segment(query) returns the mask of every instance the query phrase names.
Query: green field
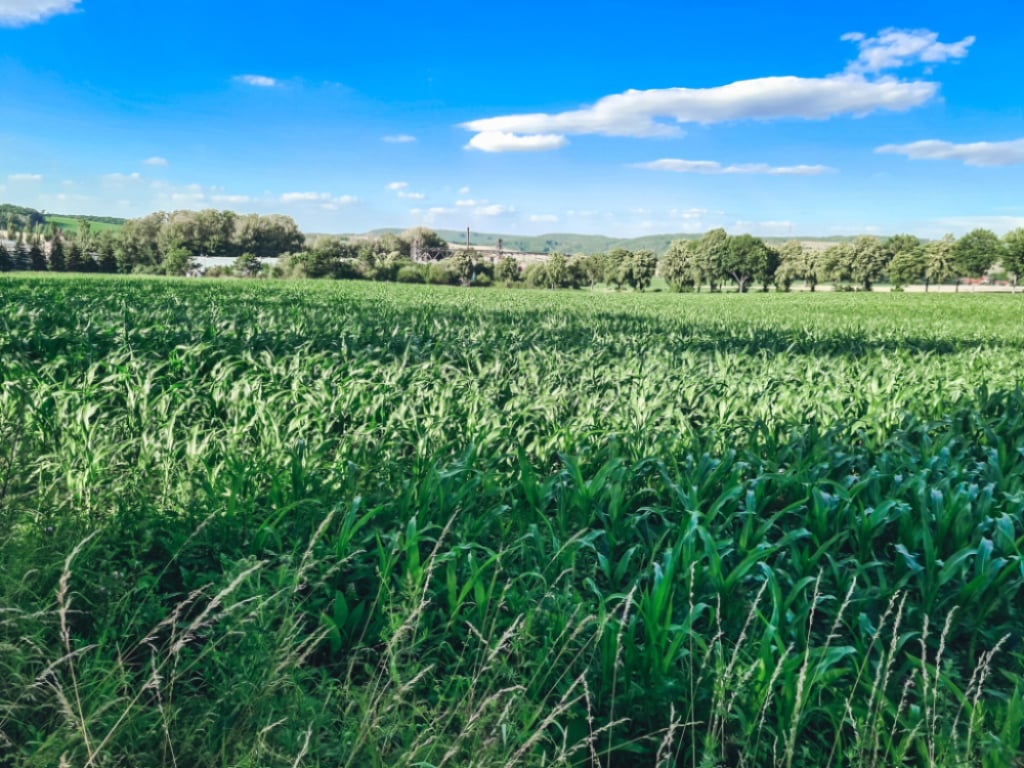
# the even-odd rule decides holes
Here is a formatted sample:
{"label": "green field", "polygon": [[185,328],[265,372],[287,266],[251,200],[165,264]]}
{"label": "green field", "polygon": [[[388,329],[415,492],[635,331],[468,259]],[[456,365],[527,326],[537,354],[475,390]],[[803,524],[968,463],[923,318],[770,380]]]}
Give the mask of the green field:
{"label": "green field", "polygon": [[85,217],[49,214],[45,214],[46,223],[53,223],[60,227],[65,237],[73,238],[77,236],[79,218],[89,221],[90,227],[90,233],[94,235],[102,232],[119,233],[122,228],[124,220],[118,220],[119,222],[103,220],[92,217]]}
{"label": "green field", "polygon": [[14,766],[657,766],[1011,766],[1022,760],[1024,637],[1024,297],[1007,295],[552,293],[356,283],[2,277],[0,286],[0,764]]}

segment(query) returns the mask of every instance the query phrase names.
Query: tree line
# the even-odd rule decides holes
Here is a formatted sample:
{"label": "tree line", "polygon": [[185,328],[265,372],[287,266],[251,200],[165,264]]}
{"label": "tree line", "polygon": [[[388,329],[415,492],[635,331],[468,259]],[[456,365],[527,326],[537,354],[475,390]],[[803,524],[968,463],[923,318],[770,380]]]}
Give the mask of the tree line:
{"label": "tree line", "polygon": [[[750,234],[732,235],[716,228],[695,239],[676,239],[660,259],[651,251],[618,248],[604,253],[571,256],[555,253],[543,260],[524,266],[511,256],[484,255],[472,249],[452,249],[437,233],[422,227],[375,237],[305,236],[290,216],[246,214],[217,210],[158,212],[124,222],[119,231],[93,231],[89,220],[79,219],[70,237],[36,210],[0,205],[0,223],[6,223],[10,249],[0,243],[0,271],[22,270],[183,275],[195,271],[199,256],[232,259],[232,266],[208,269],[206,275],[264,276],[294,278],[366,279],[402,282],[484,286],[494,284],[557,289],[591,287],[600,284],[643,291],[659,273],[673,291],[719,291],[731,283],[739,293],[754,287],[787,291],[797,282],[814,291],[819,284],[831,284],[837,289],[869,289],[885,280],[897,289],[910,283],[927,285],[980,278],[999,266],[1015,284],[1024,270],[1024,229],[1015,229],[1001,238],[989,230],[977,229],[958,239],[950,235],[926,243],[907,233],[885,238],[864,236],[820,250],[792,240],[778,247]],[[269,269],[267,259],[278,261]]]}
{"label": "tree line", "polygon": [[714,229],[695,240],[674,241],[660,261],[660,273],[674,291],[720,290],[724,284],[732,282],[740,292],[746,292],[752,285],[786,291],[796,282],[803,282],[812,291],[821,283],[830,283],[837,289],[871,289],[877,282],[888,281],[895,289],[910,284],[940,284],[965,278],[980,279],[998,265],[1016,283],[1024,268],[1024,229],[1014,229],[1001,239],[988,229],[975,229],[959,239],[949,234],[939,240],[924,242],[911,235],[901,234],[886,238],[862,236],[850,242],[838,243],[824,250],[810,248],[793,239],[778,249],[751,235],[730,236],[723,229]]}
{"label": "tree line", "polygon": [[25,223],[24,216],[15,213],[8,217],[6,235],[14,244],[10,250],[0,243],[0,271],[29,270],[136,273],[182,275],[195,268],[195,259],[201,256],[225,257],[254,262],[303,250],[307,239],[289,216],[242,214],[211,209],[201,211],[158,212],[124,222],[119,231],[93,232],[89,220],[79,219],[73,236],[67,236],[53,222],[39,221]]}

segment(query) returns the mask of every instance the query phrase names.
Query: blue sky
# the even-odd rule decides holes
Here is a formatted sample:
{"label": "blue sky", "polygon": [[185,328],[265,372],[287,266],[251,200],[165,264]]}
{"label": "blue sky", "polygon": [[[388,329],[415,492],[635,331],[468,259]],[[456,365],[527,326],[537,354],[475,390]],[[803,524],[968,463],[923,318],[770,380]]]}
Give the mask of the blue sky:
{"label": "blue sky", "polygon": [[295,3],[180,0],[173,4],[96,0],[0,0],[0,200],[65,213],[136,216],[155,210],[214,207],[246,212],[290,214],[306,231],[343,232],[417,225],[510,233],[581,232],[626,236],[725,229],[773,236],[909,232],[930,238],[985,225],[1000,234],[1024,223],[1024,67],[1019,56],[1022,10],[1017,3],[788,3],[785,8],[758,3],[517,2],[513,3]]}

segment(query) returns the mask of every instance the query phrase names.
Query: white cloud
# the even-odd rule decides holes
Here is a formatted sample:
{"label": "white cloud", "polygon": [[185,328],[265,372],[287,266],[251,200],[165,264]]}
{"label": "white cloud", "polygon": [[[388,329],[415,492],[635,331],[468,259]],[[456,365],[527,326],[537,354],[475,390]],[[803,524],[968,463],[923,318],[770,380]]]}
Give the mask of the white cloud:
{"label": "white cloud", "polygon": [[412,143],[416,142],[417,138],[414,136],[406,134],[399,134],[397,135],[390,135],[382,137],[382,141],[389,143],[399,144]]}
{"label": "white cloud", "polygon": [[859,57],[847,67],[847,71],[857,73],[865,72],[876,73],[886,69],[898,68],[917,63],[933,64],[966,57],[969,48],[977,39],[972,35],[954,43],[942,43],[938,41],[938,34],[927,29],[905,30],[889,28],[879,33],[877,37],[868,37],[858,32],[848,33],[842,36],[841,40],[859,43]]}
{"label": "white cloud", "polygon": [[8,175],[8,180],[12,182],[38,182],[43,180],[43,176],[41,174],[29,173],[17,173]]}
{"label": "white cloud", "polygon": [[463,186],[458,190],[458,194],[463,196],[469,194],[471,190],[469,186]]}
{"label": "white cloud", "polygon": [[[500,130],[482,130],[471,138],[465,148],[489,152],[532,151],[546,151],[560,148],[568,144],[564,135],[555,134],[533,133],[526,135]],[[478,130],[472,127],[474,123],[483,123],[487,121],[475,121],[465,125],[472,130]],[[490,120],[500,120],[503,118],[493,118]]]}
{"label": "white cloud", "polygon": [[938,140],[925,140],[904,144],[891,144],[878,147],[875,151],[879,153],[900,154],[912,159],[951,160],[962,160],[965,165],[980,167],[991,167],[1024,164],[1024,138],[999,142],[979,142],[959,144]]}
{"label": "white cloud", "polygon": [[459,199],[454,202],[457,207],[473,207],[486,204],[487,202],[486,200],[464,199]]}
{"label": "white cloud", "polygon": [[222,194],[211,195],[211,201],[221,204],[238,204],[247,203],[251,201],[250,197],[246,195]]}
{"label": "white cloud", "polygon": [[664,122],[708,124],[747,119],[767,120],[789,118],[824,119],[838,115],[864,116],[878,110],[903,111],[922,105],[937,95],[938,83],[922,81],[903,81],[889,76],[870,80],[863,75],[850,73],[818,78],[805,78],[790,76],[758,78],[710,88],[675,88],[627,91],[605,97],[581,109],[554,114],[540,113],[502,116],[471,121],[461,126],[476,133],[467,146],[489,152],[557,149],[566,144],[566,134],[597,134],[609,136],[651,137],[676,137],[684,135],[679,126]]}
{"label": "white cloud", "polygon": [[498,204],[492,204],[475,208],[474,212],[476,215],[492,217],[515,213],[515,208],[509,206]]}
{"label": "white cloud", "polygon": [[404,181],[396,181],[388,184],[386,188],[397,193],[397,197],[401,199],[420,200],[425,199],[425,194],[417,192],[413,192],[407,191],[408,183]]}
{"label": "white cloud", "polygon": [[669,217],[676,219],[680,219],[685,221],[699,219],[700,219],[712,212],[707,209],[695,208],[685,209],[686,210],[672,209],[669,212]]}
{"label": "white cloud", "polygon": [[279,85],[279,81],[271,77],[260,75],[247,74],[236,76],[234,79],[238,82],[257,87],[266,88],[271,88]]}
{"label": "white cloud", "polygon": [[558,216],[553,214],[534,214],[529,216],[529,221],[536,223],[557,223],[559,220]]}
{"label": "white cloud", "polygon": [[122,182],[137,181],[141,180],[141,175],[137,172],[129,174],[116,173],[105,174],[102,178],[104,181],[117,183]]}
{"label": "white cloud", "polygon": [[319,203],[321,208],[328,210],[336,210],[342,207],[352,205],[359,202],[357,197],[349,195],[333,196],[329,193],[307,192],[289,192],[281,195],[279,199],[281,203],[307,203],[312,202]]}
{"label": "white cloud", "polygon": [[842,38],[859,44],[859,56],[844,72],[820,77],[775,76],[749,79],[709,88],[632,89],[603,97],[592,104],[564,112],[505,115],[468,121],[460,126],[475,133],[466,147],[491,152],[552,150],[564,146],[568,135],[597,134],[607,136],[648,137],[678,137],[685,134],[680,126],[687,123],[708,124],[741,120],[801,119],[820,120],[842,115],[862,117],[877,111],[905,112],[935,98],[939,84],[921,80],[902,80],[879,72],[915,63],[932,64],[965,57],[975,38],[970,36],[954,43],[939,43],[937,34],[927,30],[886,29],[871,39],[860,33],[849,33]]}
{"label": "white cloud", "polygon": [[715,161],[701,160],[689,160],[665,158],[649,162],[634,164],[634,167],[653,170],[661,170],[682,173],[694,173],[718,175],[734,174],[757,175],[810,176],[835,171],[831,168],[823,165],[770,166],[764,163],[753,163],[724,166]]}
{"label": "white cloud", "polygon": [[148,158],[144,161],[144,165],[165,167],[169,164],[168,163],[167,159],[162,157],[156,156],[152,157]]}
{"label": "white cloud", "polygon": [[17,27],[40,22],[56,15],[69,13],[75,10],[80,0],[0,0],[0,26]]}
{"label": "white cloud", "polygon": [[329,200],[332,196],[328,193],[304,192],[290,192],[281,195],[280,200],[282,203],[303,202]]}

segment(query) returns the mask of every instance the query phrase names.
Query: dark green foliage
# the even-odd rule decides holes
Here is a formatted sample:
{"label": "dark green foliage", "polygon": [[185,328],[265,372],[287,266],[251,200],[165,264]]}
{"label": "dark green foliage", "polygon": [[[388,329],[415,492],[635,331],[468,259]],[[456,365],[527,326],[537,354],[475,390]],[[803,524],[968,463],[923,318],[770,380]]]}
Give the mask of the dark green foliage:
{"label": "dark green foliage", "polygon": [[29,249],[29,257],[30,269],[34,271],[45,271],[47,267],[46,257],[40,244],[36,242]]}
{"label": "dark green foliage", "polygon": [[1002,243],[994,233],[985,229],[975,229],[958,240],[954,252],[955,263],[962,275],[974,278],[980,277],[1003,257],[1003,248]]}
{"label": "dark green foliage", "polygon": [[49,267],[51,271],[58,272],[62,272],[66,270],[66,262],[63,242],[61,238],[57,237],[52,241],[49,257]]}

